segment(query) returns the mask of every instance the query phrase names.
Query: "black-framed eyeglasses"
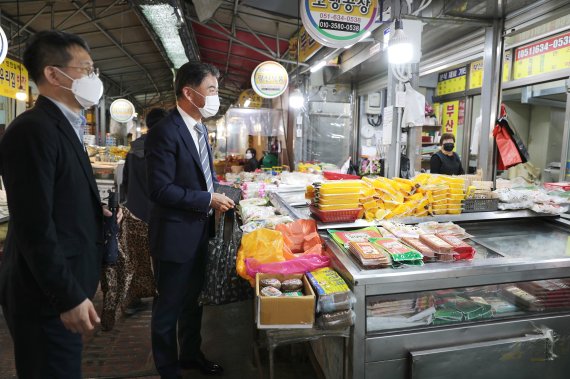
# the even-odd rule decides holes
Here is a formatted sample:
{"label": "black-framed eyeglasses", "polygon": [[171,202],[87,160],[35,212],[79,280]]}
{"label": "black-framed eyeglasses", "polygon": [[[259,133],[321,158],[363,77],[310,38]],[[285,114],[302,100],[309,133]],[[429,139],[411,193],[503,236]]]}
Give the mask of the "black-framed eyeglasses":
{"label": "black-framed eyeglasses", "polygon": [[79,69],[83,71],[88,77],[97,76],[99,76],[99,69],[93,66],[70,66],[56,65],[52,65],[50,66],[61,68],[68,68]]}

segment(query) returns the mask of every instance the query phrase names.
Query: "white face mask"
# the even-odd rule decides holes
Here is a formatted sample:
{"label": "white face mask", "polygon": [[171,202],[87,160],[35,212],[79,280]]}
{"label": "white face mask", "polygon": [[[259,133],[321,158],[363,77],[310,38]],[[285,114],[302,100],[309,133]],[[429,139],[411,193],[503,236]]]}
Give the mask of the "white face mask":
{"label": "white face mask", "polygon": [[73,81],[71,88],[60,86],[62,88],[70,90],[74,95],[79,104],[85,109],[87,109],[97,104],[102,96],[104,88],[101,80],[96,75],[84,76],[78,79],[74,79],[58,68],[54,67],[64,75]]}
{"label": "white face mask", "polygon": [[252,153],[246,153],[245,155],[245,159],[246,159],[248,160],[253,158],[253,157]]}
{"label": "white face mask", "polygon": [[[220,105],[219,95],[211,95],[205,96],[200,93],[192,88],[188,87],[198,94],[203,97],[205,97],[205,103],[204,107],[198,109],[203,117],[206,118],[216,115],[219,109]],[[196,106],[191,100],[189,101]]]}

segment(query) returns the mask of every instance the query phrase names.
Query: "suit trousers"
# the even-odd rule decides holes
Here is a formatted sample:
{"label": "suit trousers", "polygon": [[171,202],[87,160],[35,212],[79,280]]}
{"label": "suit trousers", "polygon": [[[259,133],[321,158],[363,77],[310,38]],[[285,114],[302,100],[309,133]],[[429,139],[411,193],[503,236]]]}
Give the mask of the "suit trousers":
{"label": "suit trousers", "polygon": [[19,379],[78,379],[82,378],[81,367],[81,358],[83,345],[81,335],[67,330],[58,316],[43,317],[39,315],[12,315],[9,309],[3,306],[3,313],[13,340],[17,374]]}
{"label": "suit trousers", "polygon": [[201,335],[202,307],[197,303],[204,283],[208,248],[208,235],[205,231],[195,256],[185,263],[176,263],[154,258],[154,266],[155,280],[158,294],[155,298],[153,304],[151,327],[152,348],[155,365],[161,376],[168,377],[176,375],[180,368],[180,361],[193,361],[202,354],[200,349]]}

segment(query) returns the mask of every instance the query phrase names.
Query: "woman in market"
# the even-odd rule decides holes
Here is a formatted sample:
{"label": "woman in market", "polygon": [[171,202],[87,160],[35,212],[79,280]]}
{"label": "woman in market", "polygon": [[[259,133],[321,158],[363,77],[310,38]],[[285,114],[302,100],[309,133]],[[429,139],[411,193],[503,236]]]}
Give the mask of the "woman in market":
{"label": "woman in market", "polygon": [[257,159],[256,158],[256,150],[253,148],[249,148],[246,150],[245,157],[246,161],[244,170],[247,172],[253,172],[257,169],[259,168],[259,163]]}
{"label": "woman in market", "polygon": [[445,133],[441,135],[440,144],[441,146],[439,151],[432,155],[430,162],[430,173],[434,174],[457,175],[461,175],[465,173],[458,154],[453,151],[455,147],[455,138],[453,134],[449,133]]}

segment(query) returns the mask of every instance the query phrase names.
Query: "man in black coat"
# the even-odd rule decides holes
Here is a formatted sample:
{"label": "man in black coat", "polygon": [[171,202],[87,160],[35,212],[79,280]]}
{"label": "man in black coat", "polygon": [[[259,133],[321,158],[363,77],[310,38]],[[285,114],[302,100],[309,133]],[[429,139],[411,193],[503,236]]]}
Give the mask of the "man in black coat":
{"label": "man in black coat", "polygon": [[10,218],[4,258],[0,266],[0,301],[14,344],[17,374],[21,378],[81,378],[82,334],[92,331],[99,318],[91,301],[97,289],[102,261],[103,233],[103,214],[100,200],[90,163],[82,142],[82,128],[85,123],[80,111],[98,102],[104,89],[94,69],[87,45],[81,38],[68,33],[49,31],[36,34],[26,49],[23,62],[40,93],[34,107],[16,118],[8,128],[0,143],[0,166],[7,194]]}
{"label": "man in black coat", "polygon": [[213,210],[226,211],[234,206],[233,201],[224,195],[213,192],[217,184],[206,128],[200,120],[215,115],[219,108],[217,68],[209,64],[190,62],[180,67],[176,75],[175,88],[177,99],[177,108],[150,130],[146,139],[145,148],[150,198],[153,203],[151,210],[149,228],[150,246],[158,295],[154,300],[151,327],[152,347],[155,364],[162,378],[177,378],[180,374],[180,369],[195,368],[206,374],[218,374],[223,371],[220,365],[207,360],[201,351],[201,327],[202,309],[197,302],[204,281],[209,232],[213,229]]}

